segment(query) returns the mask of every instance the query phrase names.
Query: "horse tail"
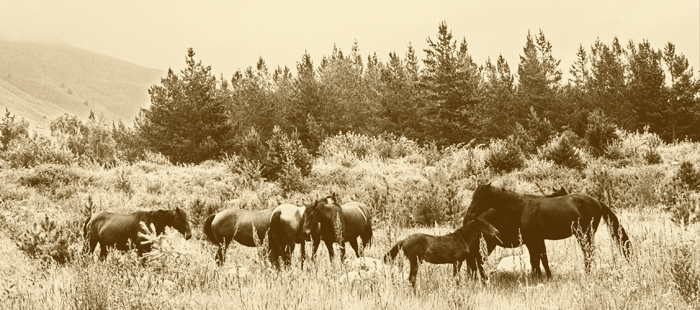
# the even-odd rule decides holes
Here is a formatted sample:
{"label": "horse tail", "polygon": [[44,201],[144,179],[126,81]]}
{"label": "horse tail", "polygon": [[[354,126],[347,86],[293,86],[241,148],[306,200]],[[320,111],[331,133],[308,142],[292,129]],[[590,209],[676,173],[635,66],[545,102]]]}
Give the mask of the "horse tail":
{"label": "horse tail", "polygon": [[278,256],[280,256],[283,250],[282,248],[284,245],[284,238],[281,227],[280,219],[282,211],[276,210],[272,215],[270,219],[270,225],[268,231],[268,240],[269,248],[273,258],[277,259]]}
{"label": "horse tail", "polygon": [[84,249],[82,250],[86,253],[88,253],[90,249],[89,244],[89,235],[88,226],[92,217],[93,216],[88,216],[84,223],[83,228],[84,245],[83,243]]}
{"label": "horse tail", "polygon": [[363,248],[366,248],[372,246],[373,236],[372,222],[371,218],[367,218],[367,225],[364,230],[360,235],[363,245],[362,243]]}
{"label": "horse tail", "polygon": [[612,237],[619,246],[621,251],[625,257],[629,260],[629,257],[632,253],[632,249],[630,240],[628,235],[625,230],[619,222],[619,220],[610,208],[604,203],[600,202],[600,204],[602,207],[603,217],[608,225]]}
{"label": "horse tail", "polygon": [[397,243],[394,247],[393,247],[384,255],[384,259],[385,263],[389,263],[391,261],[395,259],[398,254],[399,250],[402,248],[403,244],[403,240],[398,242]]}
{"label": "horse tail", "polygon": [[216,215],[217,214],[211,214],[205,221],[203,227],[203,231],[208,240],[214,244],[218,244],[219,242],[215,236],[211,227],[213,220]]}

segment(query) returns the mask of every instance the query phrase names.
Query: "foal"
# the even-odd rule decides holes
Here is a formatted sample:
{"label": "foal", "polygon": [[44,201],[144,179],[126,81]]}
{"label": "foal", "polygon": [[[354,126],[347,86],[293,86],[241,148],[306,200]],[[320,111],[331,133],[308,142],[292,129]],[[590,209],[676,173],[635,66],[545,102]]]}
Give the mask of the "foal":
{"label": "foal", "polygon": [[479,242],[479,238],[482,234],[487,237],[500,238],[500,232],[486,221],[479,218],[470,221],[455,231],[445,236],[437,236],[420,233],[413,234],[398,242],[389,252],[385,254],[384,260],[388,262],[396,257],[400,249],[410,262],[409,282],[415,287],[416,278],[418,270],[418,264],[423,261],[435,264],[453,264],[453,276],[458,276],[463,261],[468,257],[473,246]]}

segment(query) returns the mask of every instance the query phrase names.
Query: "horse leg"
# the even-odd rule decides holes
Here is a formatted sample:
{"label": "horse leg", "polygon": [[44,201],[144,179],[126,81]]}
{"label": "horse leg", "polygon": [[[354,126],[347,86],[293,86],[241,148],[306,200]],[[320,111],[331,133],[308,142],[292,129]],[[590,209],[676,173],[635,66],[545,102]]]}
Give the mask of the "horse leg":
{"label": "horse leg", "polygon": [[304,267],[304,263],[306,259],[306,255],[305,251],[306,245],[306,240],[302,241],[300,245],[301,263],[301,267],[302,271]]}
{"label": "horse leg", "polygon": [[[544,239],[539,240],[529,241],[525,243],[528,249],[530,256],[530,260],[532,272],[538,277],[541,277],[542,273],[540,267],[540,263],[541,255],[545,252],[545,248]],[[546,266],[546,271],[548,268]]]}
{"label": "horse leg", "polygon": [[575,236],[581,247],[583,253],[585,272],[589,273],[591,268],[593,256],[594,246],[594,237],[593,239],[594,230],[590,226],[587,228],[582,228],[580,224],[576,229],[573,230]]}
{"label": "horse leg", "polygon": [[286,255],[285,259],[285,263],[287,266],[291,266],[291,262],[292,260],[293,254],[296,244],[295,240],[290,240],[292,241],[288,244],[286,253],[284,254]]}
{"label": "horse leg", "polygon": [[316,239],[312,239],[312,259],[315,259],[316,257],[317,252],[320,244],[321,239],[320,237]]}
{"label": "horse leg", "polygon": [[216,261],[218,266],[222,266],[225,262],[226,258],[226,253],[230,242],[225,240],[224,241],[224,242],[220,244],[216,255],[215,260]]}
{"label": "horse leg", "polygon": [[418,260],[417,256],[409,256],[408,259],[410,263],[409,282],[415,289],[416,277],[417,279],[418,265]]}
{"label": "horse leg", "polygon": [[[329,258],[332,263],[332,261],[335,255],[333,247],[333,242],[328,240],[324,240],[324,244],[325,243],[329,254]],[[342,247],[341,248],[342,250]]]}
{"label": "horse leg", "polygon": [[349,242],[356,254],[356,257],[359,258],[361,256],[359,251],[357,239],[355,238],[352,239],[351,238]]}

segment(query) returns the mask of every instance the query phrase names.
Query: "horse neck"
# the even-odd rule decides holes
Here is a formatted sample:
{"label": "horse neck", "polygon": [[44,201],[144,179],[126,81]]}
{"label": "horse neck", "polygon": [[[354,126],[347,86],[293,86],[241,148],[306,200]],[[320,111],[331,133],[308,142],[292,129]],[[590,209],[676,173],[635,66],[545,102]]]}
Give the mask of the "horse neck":
{"label": "horse neck", "polygon": [[469,246],[472,244],[475,238],[480,237],[480,234],[475,233],[471,233],[470,230],[463,226],[459,228],[452,234],[454,234],[460,236],[465,243]]}
{"label": "horse neck", "polygon": [[169,213],[165,217],[167,218],[159,217],[158,214],[159,210],[154,211],[144,211],[140,212],[139,217],[139,221],[143,221],[149,228],[152,223],[155,228],[157,236],[163,234],[167,223],[172,222],[172,217]]}
{"label": "horse neck", "polygon": [[322,223],[322,226],[326,225],[331,226],[335,234],[336,225],[339,221],[340,227],[340,231],[341,235],[343,235],[345,231],[345,221],[343,216],[341,207],[337,206],[339,207],[333,206],[335,207],[330,207],[335,210],[333,218],[324,218]]}
{"label": "horse neck", "polygon": [[523,196],[508,191],[504,191],[504,192],[497,195],[496,203],[493,205],[493,209],[509,214],[520,216],[523,210],[523,206],[522,202]]}

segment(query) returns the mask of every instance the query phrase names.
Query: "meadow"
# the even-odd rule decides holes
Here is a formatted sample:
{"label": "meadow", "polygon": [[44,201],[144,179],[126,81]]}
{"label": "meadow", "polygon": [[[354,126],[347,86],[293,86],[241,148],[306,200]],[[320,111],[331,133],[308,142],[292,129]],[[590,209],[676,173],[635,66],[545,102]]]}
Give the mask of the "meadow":
{"label": "meadow", "polygon": [[[150,154],[139,161],[105,167],[88,161],[67,165],[41,165],[28,169],[4,167],[0,172],[0,309],[438,309],[696,309],[700,306],[698,237],[699,189],[683,183],[687,173],[697,178],[700,144],[689,142],[653,145],[661,160],[649,161],[649,133],[622,133],[616,156],[595,157],[582,150],[576,150],[585,164],[576,168],[566,168],[536,155],[528,157],[521,168],[509,172],[497,171],[487,164],[497,145],[459,145],[439,151],[401,138],[390,141],[349,134],[324,144],[309,175],[267,182],[254,172],[240,174],[240,169],[232,169],[230,160],[208,161],[198,165],[173,165],[157,154]],[[266,261],[264,250],[231,244],[227,262],[219,268],[214,261],[215,247],[204,239],[201,222],[209,215],[229,207],[259,209],[285,202],[300,204],[336,191],[344,201],[356,200],[368,204],[373,209],[374,242],[365,251],[366,257],[381,258],[395,242],[415,232],[446,234],[459,226],[475,187],[484,182],[529,194],[540,194],[562,186],[572,193],[586,193],[610,205],[631,237],[634,253],[628,263],[611,240],[604,223],[595,237],[595,258],[592,272],[584,273],[583,255],[575,238],[546,242],[553,276],[550,280],[530,277],[528,259],[506,271],[496,269],[502,258],[527,256],[527,249],[496,249],[484,265],[491,278],[486,282],[469,279],[463,267],[459,283],[452,277],[452,266],[421,264],[416,290],[408,284],[408,262],[401,257],[394,265],[362,266],[351,255],[347,261],[330,261],[323,246],[315,261],[308,261],[301,270],[298,252],[291,267],[278,272]],[[82,254],[82,225],[89,214],[102,210],[123,211],[183,207],[190,216],[194,238],[187,241],[174,229],[155,240],[155,250],[146,256],[147,262],[144,267],[134,252],[111,252],[104,261]]]}

